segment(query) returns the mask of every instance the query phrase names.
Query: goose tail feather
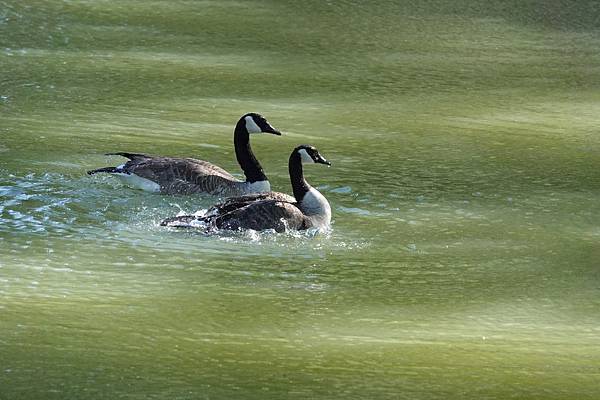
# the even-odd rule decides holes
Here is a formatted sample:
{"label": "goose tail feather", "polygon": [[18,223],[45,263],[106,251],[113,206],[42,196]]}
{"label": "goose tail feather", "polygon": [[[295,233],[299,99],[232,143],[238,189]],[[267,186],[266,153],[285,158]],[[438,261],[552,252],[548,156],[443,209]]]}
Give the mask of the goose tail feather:
{"label": "goose tail feather", "polygon": [[179,216],[171,217],[165,219],[161,221],[160,226],[164,226],[181,228],[192,227],[194,222],[201,221],[200,217],[193,215],[183,215]]}
{"label": "goose tail feather", "polygon": [[101,168],[87,171],[88,176],[89,175],[92,175],[98,173],[116,173],[123,172],[116,167],[103,167],[105,168]]}
{"label": "goose tail feather", "polygon": [[151,158],[148,155],[140,153],[139,153],[119,152],[113,152],[109,153],[105,153],[105,155],[116,155],[120,156],[125,157],[131,160],[138,158]]}

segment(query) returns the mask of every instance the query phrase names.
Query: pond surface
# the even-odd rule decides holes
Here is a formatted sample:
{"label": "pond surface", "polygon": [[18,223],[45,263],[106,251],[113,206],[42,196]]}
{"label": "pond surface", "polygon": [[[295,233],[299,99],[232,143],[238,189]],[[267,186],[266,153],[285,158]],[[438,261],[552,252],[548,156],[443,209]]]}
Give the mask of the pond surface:
{"label": "pond surface", "polygon": [[[0,1],[0,397],[4,399],[266,399],[378,399],[596,399],[600,397],[600,40],[599,11],[594,2],[484,2],[236,1],[10,1]],[[124,159],[102,153],[120,151],[203,158],[239,174],[232,147],[232,130],[240,115],[260,111],[284,136],[253,136],[253,147],[276,191],[291,192],[286,165],[290,150],[300,143],[313,144],[334,166],[306,168],[307,179],[331,201],[334,227],[329,235],[251,233],[211,236],[159,227],[161,218],[210,207],[215,198],[153,195],[128,188],[111,176],[86,176],[85,170],[122,163]]]}

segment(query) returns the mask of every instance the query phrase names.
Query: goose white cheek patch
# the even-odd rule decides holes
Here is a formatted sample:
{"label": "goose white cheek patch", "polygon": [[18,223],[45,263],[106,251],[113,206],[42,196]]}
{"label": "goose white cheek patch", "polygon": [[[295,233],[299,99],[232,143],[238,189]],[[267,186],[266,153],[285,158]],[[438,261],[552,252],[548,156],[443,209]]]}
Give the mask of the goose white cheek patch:
{"label": "goose white cheek patch", "polygon": [[301,149],[297,152],[300,154],[302,162],[305,163],[314,163],[314,161],[310,155],[309,155],[305,149]]}
{"label": "goose white cheek patch", "polygon": [[262,131],[259,126],[255,123],[254,119],[250,116],[246,116],[245,118],[246,128],[249,133],[261,133]]}

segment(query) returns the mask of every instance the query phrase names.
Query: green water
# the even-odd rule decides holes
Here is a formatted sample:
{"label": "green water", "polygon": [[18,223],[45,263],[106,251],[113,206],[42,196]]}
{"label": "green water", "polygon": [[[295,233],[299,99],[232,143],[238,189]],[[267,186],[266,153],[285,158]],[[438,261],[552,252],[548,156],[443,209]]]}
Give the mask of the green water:
{"label": "green water", "polygon": [[[600,399],[600,52],[600,10],[595,1],[432,1],[408,3],[397,1],[0,1],[0,399],[268,399],[510,399]],[[231,134],[239,115],[259,111],[285,136],[253,136],[253,146],[276,190],[290,192],[286,162],[291,149],[302,142],[315,145],[334,166],[307,169],[307,178],[331,201],[334,227],[329,236],[246,234],[210,237],[158,227],[161,218],[208,207],[215,199],[153,195],[130,189],[108,176],[86,176],[85,170],[123,162],[103,152],[126,151],[204,158],[237,173]]]}

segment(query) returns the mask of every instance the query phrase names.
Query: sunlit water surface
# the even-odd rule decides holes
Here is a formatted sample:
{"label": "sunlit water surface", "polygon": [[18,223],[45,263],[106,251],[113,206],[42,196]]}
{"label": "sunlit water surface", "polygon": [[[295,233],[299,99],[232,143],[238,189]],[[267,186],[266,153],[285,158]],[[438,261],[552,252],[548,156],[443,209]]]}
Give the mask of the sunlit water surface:
{"label": "sunlit water surface", "polygon": [[[411,3],[220,1],[119,2],[0,0],[0,399],[137,398],[184,399],[344,398],[471,399],[600,399],[600,179],[598,11],[592,2],[501,2],[496,5],[475,1]],[[151,195],[125,187],[111,176],[86,176],[85,170],[124,161],[105,152],[126,151],[204,158],[238,173],[230,137],[237,118],[247,111],[261,111],[284,136],[253,136],[253,146],[276,190],[290,192],[286,162],[291,149],[302,142],[317,146],[333,167],[307,166],[306,178],[330,200],[333,212],[332,231],[325,235],[281,234],[249,232],[211,236],[159,227],[162,217],[209,208],[216,198]]]}

